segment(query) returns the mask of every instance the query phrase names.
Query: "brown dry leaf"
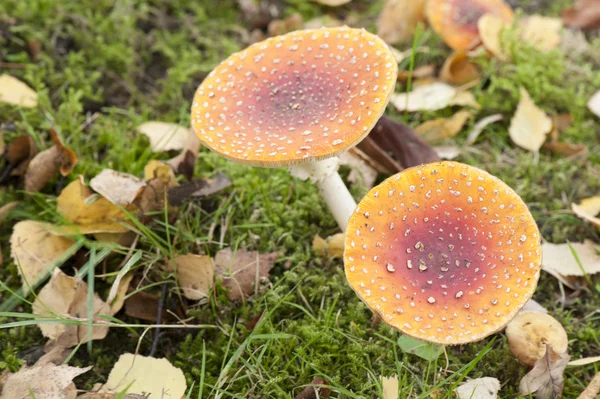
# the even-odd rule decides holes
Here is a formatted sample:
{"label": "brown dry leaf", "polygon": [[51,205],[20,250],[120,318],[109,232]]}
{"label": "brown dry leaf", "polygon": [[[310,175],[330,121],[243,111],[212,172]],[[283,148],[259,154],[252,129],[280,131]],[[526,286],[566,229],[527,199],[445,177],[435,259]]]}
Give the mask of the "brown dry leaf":
{"label": "brown dry leaf", "polygon": [[338,233],[323,239],[317,234],[313,237],[312,247],[315,252],[325,255],[331,258],[339,258],[343,257],[344,250],[345,244],[345,233]]}
{"label": "brown dry leaf", "polygon": [[2,74],[0,77],[0,103],[4,103],[29,108],[36,107],[38,102],[38,94],[24,83],[16,78],[6,74]]}
{"label": "brown dry leaf", "polygon": [[146,399],[146,396],[142,394],[134,394],[128,393],[122,396],[120,392],[89,392],[82,395],[77,396],[77,399]]}
{"label": "brown dry leaf", "polygon": [[90,187],[95,191],[114,204],[125,206],[132,204],[146,185],[144,181],[130,174],[118,172],[110,169],[104,169],[103,171],[90,180]]}
{"label": "brown dry leaf", "polygon": [[32,159],[37,152],[37,148],[31,137],[26,135],[22,135],[17,138],[11,142],[6,151],[6,157],[8,161],[12,164],[17,164],[23,161]]}
{"label": "brown dry leaf", "polygon": [[587,104],[589,110],[597,116],[600,117],[600,90],[599,90],[590,98]]}
{"label": "brown dry leaf", "polygon": [[562,155],[569,157],[582,157],[586,156],[589,152],[588,148],[583,144],[576,144],[568,142],[548,142],[543,145],[543,148],[548,150],[554,153]]}
{"label": "brown dry leaf", "polygon": [[481,378],[473,379],[466,382],[457,387],[454,391],[459,399],[496,399],[500,388],[500,382],[497,378],[489,377],[483,377]]}
{"label": "brown dry leaf", "polygon": [[36,399],[75,399],[77,395],[77,391],[72,380],[76,377],[90,370],[92,367],[81,368],[64,365],[58,366],[50,363],[41,366],[25,367],[18,371],[17,373],[11,374],[7,378],[2,391],[2,398],[11,399],[23,399],[33,397]]}
{"label": "brown dry leaf", "polygon": [[287,33],[301,28],[304,22],[302,15],[298,13],[295,13],[283,19],[275,19],[269,22],[267,31],[269,37],[282,35]]}
{"label": "brown dry leaf", "polygon": [[402,70],[398,71],[398,80],[402,82],[408,82],[409,79],[414,81],[415,80],[425,79],[433,77],[435,74],[435,65],[424,65],[414,69],[413,71],[406,71]]}
{"label": "brown dry leaf", "polygon": [[185,297],[191,300],[200,300],[207,297],[214,284],[214,263],[212,258],[207,255],[186,254],[177,256],[173,259],[176,266],[176,277]]}
{"label": "brown dry leaf", "polygon": [[383,399],[398,399],[399,385],[399,381],[397,375],[390,377],[380,377],[382,387],[383,395]]}
{"label": "brown dry leaf", "polygon": [[[33,313],[37,315],[51,317],[55,315],[64,317],[83,318],[88,318],[88,285],[78,278],[68,276],[59,269],[55,269],[50,281],[42,288],[34,302]],[[43,335],[57,342],[60,347],[69,348],[88,341],[88,330],[87,325],[53,324],[38,324]],[[110,315],[111,308],[94,293],[93,307],[94,323],[103,320],[99,315],[104,314]],[[92,340],[104,339],[108,332],[108,326],[93,326],[92,331]]]}
{"label": "brown dry leaf", "polygon": [[476,66],[471,62],[469,60],[466,54],[462,52],[454,52],[446,59],[440,72],[440,78],[445,82],[454,85],[462,85],[480,79],[480,74]]}
{"label": "brown dry leaf", "polygon": [[15,209],[20,203],[20,201],[13,201],[8,203],[7,203],[0,207],[0,223],[2,223],[13,209]]}
{"label": "brown dry leaf", "polygon": [[568,244],[558,244],[542,243],[543,261],[543,265],[542,269],[549,272],[553,271],[565,276],[583,276],[586,274],[594,274],[600,272],[600,245],[596,244],[590,240],[586,240],[582,243],[571,243],[570,245],[576,253],[582,265],[583,269],[581,269]]}
{"label": "brown dry leaf", "polygon": [[28,286],[33,286],[51,270],[66,251],[74,245],[74,241],[56,234],[55,230],[52,225],[35,221],[25,220],[27,221],[21,221],[14,225],[12,234],[10,238],[11,254],[12,259],[19,267],[19,272],[22,277],[24,294],[29,291]]}
{"label": "brown dry leaf", "polygon": [[107,199],[99,195],[92,192],[89,187],[84,184],[82,175],[65,187],[57,199],[57,210],[65,219],[73,224],[73,226],[68,226],[62,229],[68,231],[78,232],[82,234],[99,233],[122,233],[128,231],[128,227],[123,223],[127,216],[125,212]]}
{"label": "brown dry leaf", "polygon": [[535,393],[537,399],[556,399],[560,398],[564,387],[564,380],[563,373],[569,361],[570,357],[567,353],[558,354],[554,352],[551,345],[546,345],[546,355],[537,361],[531,371],[522,378],[519,388],[521,395],[530,395]]}
{"label": "brown dry leaf", "polygon": [[600,28],[600,0],[577,0],[573,8],[564,9],[562,17],[565,25],[586,30],[591,30]]}
{"label": "brown dry leaf", "polygon": [[[165,195],[171,188],[176,187],[178,183],[172,168],[167,164],[156,160],[152,160],[144,167],[144,176],[146,180],[146,185],[138,198],[137,204],[144,212],[148,212],[156,210],[163,210],[165,205]],[[169,205],[168,210],[174,210],[172,204],[169,200]]]}
{"label": "brown dry leaf", "polygon": [[560,32],[562,28],[562,22],[560,19],[541,16],[539,15],[532,15],[521,20],[519,25],[520,29],[520,35],[521,39],[527,42],[539,51],[547,52],[556,49],[561,44],[561,37]]}
{"label": "brown dry leaf", "polygon": [[416,127],[415,130],[427,143],[434,144],[441,142],[447,139],[452,138],[458,134],[472,115],[471,111],[463,110],[458,112],[449,118],[443,118],[427,121]]}
{"label": "brown dry leaf", "polygon": [[4,140],[4,136],[0,127],[0,156],[4,155],[6,148]]}
{"label": "brown dry leaf", "polygon": [[544,111],[537,107],[526,90],[520,87],[521,98],[516,111],[511,121],[509,129],[509,134],[512,140],[516,145],[533,152],[538,152],[546,139],[547,134],[552,130],[552,120],[548,117]]}
{"label": "brown dry leaf", "polygon": [[477,24],[480,37],[485,48],[494,56],[500,60],[505,61],[508,57],[505,50],[502,46],[501,39],[501,33],[504,29],[509,27],[510,23],[499,17],[492,14],[485,14],[479,19]]}
{"label": "brown dry leaf", "polygon": [[76,155],[73,150],[65,146],[57,131],[53,128],[50,128],[49,132],[52,143],[56,146],[59,152],[58,162],[60,166],[59,169],[60,173],[64,176],[67,176],[72,170],[78,162]]}
{"label": "brown dry leaf", "polygon": [[599,361],[600,361],[600,356],[594,356],[596,357],[591,357],[583,358],[571,361],[566,365],[570,366],[582,366],[595,363]]}
{"label": "brown dry leaf", "polygon": [[[140,291],[125,300],[125,314],[131,317],[152,322],[156,322],[157,318],[158,306],[160,300],[159,296],[144,291]],[[168,303],[165,303],[162,314],[162,321],[167,322],[179,319],[182,319],[186,317],[181,308],[176,305]]]}
{"label": "brown dry leaf", "polygon": [[167,161],[167,162],[173,169],[176,173],[184,175],[188,180],[192,178],[196,161],[201,147],[201,142],[193,131],[190,129],[184,141],[181,153]]}
{"label": "brown dry leaf", "polygon": [[60,166],[58,161],[59,155],[59,151],[57,147],[53,146],[39,153],[29,162],[24,178],[24,187],[26,191],[33,192],[37,192],[41,190],[52,177],[58,173]]}
{"label": "brown dry leaf", "polygon": [[575,214],[582,219],[587,221],[596,226],[600,227],[600,218],[596,216],[600,213],[600,196],[597,196],[585,199],[584,199],[578,204],[571,204],[572,209]]}
{"label": "brown dry leaf", "polygon": [[378,121],[367,137],[357,147],[371,157],[385,163],[385,166],[395,171],[399,171],[406,168],[426,163],[434,162],[440,159],[432,147],[419,137],[419,136],[413,129],[406,125],[396,121],[384,114]]}
{"label": "brown dry leaf", "polygon": [[178,206],[191,197],[204,197],[213,194],[231,186],[231,181],[226,174],[221,173],[211,178],[203,179],[196,179],[188,183],[169,189],[167,197],[170,204]]}
{"label": "brown dry leaf", "polygon": [[230,300],[237,301],[254,294],[263,279],[267,279],[270,271],[276,261],[280,255],[280,252],[266,253],[261,254],[257,251],[247,251],[243,249],[239,249],[234,253],[230,247],[217,252],[215,259],[215,275],[223,279],[223,285],[228,291],[227,295]]}
{"label": "brown dry leaf", "polygon": [[403,42],[413,37],[417,24],[425,22],[425,0],[387,0],[380,13],[377,20],[377,35],[383,39],[386,43],[393,44]]}
{"label": "brown dry leaf", "polygon": [[114,315],[120,311],[123,306],[125,302],[125,297],[134,275],[132,273],[128,273],[123,276],[120,274],[114,281],[112,286],[108,297],[106,302],[110,305],[110,310],[109,314]]}
{"label": "brown dry leaf", "polygon": [[299,394],[294,397],[294,399],[318,399],[322,398],[324,399],[328,399],[331,393],[331,389],[322,387],[324,385],[330,385],[327,381],[320,377],[315,377],[310,384],[305,387]]}
{"label": "brown dry leaf", "polygon": [[138,126],[136,130],[148,137],[152,151],[154,153],[173,150],[183,150],[187,138],[190,133],[190,128],[185,127],[178,124],[154,121],[146,122]]}
{"label": "brown dry leaf", "polygon": [[348,3],[353,0],[310,0],[320,4],[332,7],[335,7],[343,5]]}
{"label": "brown dry leaf", "polygon": [[159,399],[167,397],[175,399],[184,398],[187,387],[186,380],[182,370],[174,366],[165,358],[156,358],[126,353],[121,355],[109,374],[107,382],[101,389],[102,392],[120,392],[127,388],[128,393],[144,394],[149,399]]}
{"label": "brown dry leaf", "polygon": [[600,372],[597,372],[586,388],[578,397],[577,399],[598,399],[600,392]]}
{"label": "brown dry leaf", "polygon": [[[380,159],[381,157],[374,158],[367,154],[367,153],[356,147],[351,148],[347,151],[356,158],[361,160],[373,170],[379,173],[389,174],[393,174],[396,170],[395,168],[389,168],[387,164],[386,159]],[[388,154],[387,158],[391,159]],[[396,162],[392,160],[392,162]]]}

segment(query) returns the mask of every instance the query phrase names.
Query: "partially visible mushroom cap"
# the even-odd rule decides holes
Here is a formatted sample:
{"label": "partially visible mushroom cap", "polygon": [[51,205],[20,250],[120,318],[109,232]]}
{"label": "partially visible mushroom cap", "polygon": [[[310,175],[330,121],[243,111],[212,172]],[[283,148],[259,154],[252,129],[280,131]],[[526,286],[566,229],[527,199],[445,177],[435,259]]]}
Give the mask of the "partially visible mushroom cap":
{"label": "partially visible mushroom cap", "polygon": [[246,164],[267,167],[276,167],[332,157],[360,142],[369,132],[383,113],[395,86],[397,74],[397,64],[389,47],[378,37],[364,30],[344,27],[299,30],[254,44],[241,52],[233,54],[214,69],[196,90],[191,112],[191,125],[203,144],[225,157]]}
{"label": "partially visible mushroom cap", "polygon": [[512,189],[499,179],[478,168],[454,162],[440,162],[409,168],[389,178],[373,189],[362,199],[349,221],[346,237],[344,260],[347,279],[360,298],[386,322],[402,332],[415,338],[442,344],[451,345],[476,341],[502,329],[533,294],[539,278],[541,263],[540,235],[536,224],[526,205]]}
{"label": "partially visible mushroom cap", "polygon": [[438,33],[449,46],[457,51],[466,51],[471,49],[480,43],[478,27],[477,23],[480,17],[486,14],[492,14],[497,16],[508,22],[513,20],[514,14],[510,6],[506,4],[503,0],[428,0],[426,7],[426,12],[427,18],[433,30]]}
{"label": "partially visible mushroom cap", "polygon": [[510,350],[521,363],[531,366],[538,360],[544,356],[546,352],[546,344],[551,344],[553,351],[557,354],[561,354],[567,351],[568,347],[568,337],[563,327],[558,321],[548,314],[537,311],[522,311],[506,326],[506,334]]}

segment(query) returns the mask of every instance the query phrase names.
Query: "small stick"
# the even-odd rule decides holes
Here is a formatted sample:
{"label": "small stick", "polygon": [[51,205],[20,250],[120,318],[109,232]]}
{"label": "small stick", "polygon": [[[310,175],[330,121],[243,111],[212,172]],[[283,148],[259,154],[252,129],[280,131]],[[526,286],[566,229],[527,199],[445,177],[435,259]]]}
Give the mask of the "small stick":
{"label": "small stick", "polygon": [[[167,284],[162,284],[162,290],[158,305],[157,314],[157,324],[162,324],[162,315],[164,307],[165,298],[167,293]],[[154,335],[152,347],[148,356],[153,357],[157,349],[158,343],[161,333],[160,328],[156,328]]]}
{"label": "small stick", "polygon": [[600,372],[598,372],[593,378],[590,382],[588,386],[586,388],[578,397],[578,399],[596,399],[598,395],[600,392]]}

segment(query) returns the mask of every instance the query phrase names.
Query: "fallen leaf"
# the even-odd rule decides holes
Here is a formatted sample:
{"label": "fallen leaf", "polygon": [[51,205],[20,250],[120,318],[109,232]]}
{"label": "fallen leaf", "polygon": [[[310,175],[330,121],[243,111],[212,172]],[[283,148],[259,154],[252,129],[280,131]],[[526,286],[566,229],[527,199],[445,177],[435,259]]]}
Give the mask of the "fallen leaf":
{"label": "fallen leaf", "polygon": [[173,169],[176,173],[184,175],[189,181],[192,177],[194,172],[194,167],[202,144],[192,129],[188,129],[188,134],[186,135],[181,153],[167,161],[167,162]]}
{"label": "fallen leaf", "polygon": [[41,190],[52,177],[58,173],[60,166],[59,157],[60,155],[59,150],[55,145],[39,153],[29,162],[24,178],[24,187],[27,192],[37,192]]}
{"label": "fallen leaf", "polygon": [[596,196],[582,200],[581,203],[577,204],[572,203],[571,206],[573,211],[576,215],[582,219],[587,221],[596,226],[600,227],[600,218],[596,216],[600,213],[600,196]]}
{"label": "fallen leaf", "polygon": [[325,5],[331,7],[335,7],[343,5],[348,3],[352,0],[310,0],[320,4]]}
{"label": "fallen leaf", "polygon": [[9,163],[5,171],[2,172],[3,179],[9,176],[24,176],[30,161],[34,158],[38,151],[37,147],[30,136],[26,135],[21,135],[11,142],[11,143],[6,150],[5,156]]}
{"label": "fallen leaf", "polygon": [[276,19],[269,22],[267,30],[268,34],[270,37],[282,35],[301,28],[303,24],[303,19],[302,15],[298,13],[295,13],[283,19]]}
{"label": "fallen leaf", "polygon": [[146,122],[138,126],[136,130],[149,138],[151,148],[154,153],[173,150],[183,150],[187,138],[190,133],[190,128],[185,127],[178,124],[154,121]]}
{"label": "fallen leaf", "polygon": [[387,167],[395,171],[399,171],[406,168],[426,163],[434,162],[440,159],[432,147],[419,137],[419,136],[413,129],[406,125],[396,121],[384,114],[378,121],[367,137],[356,146],[372,158],[380,161]]}
{"label": "fallen leaf", "polygon": [[365,189],[370,189],[374,186],[378,173],[373,167],[350,151],[346,151],[338,156],[340,165],[346,165],[351,169],[347,179],[350,183],[362,185]]}
{"label": "fallen leaf", "polygon": [[398,399],[399,387],[399,381],[397,375],[390,377],[380,377],[382,387],[383,399]]}
{"label": "fallen leaf", "polygon": [[[56,316],[78,318],[87,318],[89,314],[88,307],[88,285],[79,278],[67,276],[59,269],[55,269],[50,281],[41,289],[33,304],[33,314],[50,317]],[[86,324],[81,325],[46,323],[38,324],[44,336],[56,341],[61,348],[69,348],[88,341],[88,328]],[[99,315],[103,314],[110,315],[110,307],[94,293],[92,307],[95,323],[103,320]],[[108,332],[108,326],[92,326],[92,340],[99,340],[105,338]]]}
{"label": "fallen leaf", "polygon": [[221,173],[211,178],[205,179],[196,179],[189,183],[180,185],[180,186],[169,189],[167,196],[169,203],[175,206],[178,206],[182,204],[191,197],[204,197],[213,194],[231,186],[231,181],[226,174]]}
{"label": "fallen leaf", "polygon": [[4,140],[4,136],[0,128],[0,156],[4,155],[6,148]]}
{"label": "fallen leaf", "polygon": [[533,299],[529,299],[521,309],[520,311],[536,311],[544,313],[548,313],[548,310],[536,301]]}
{"label": "fallen leaf", "polygon": [[[144,167],[144,175],[146,182],[141,192],[138,196],[136,203],[142,211],[147,212],[161,210],[165,210],[165,197],[168,197],[167,191],[179,185],[172,168],[167,164],[156,160],[152,160]],[[174,204],[167,200],[169,210],[174,210]]]}
{"label": "fallen leaf", "polygon": [[552,130],[552,121],[543,110],[536,106],[529,94],[524,88],[520,88],[521,98],[516,111],[511,121],[509,129],[509,134],[512,140],[516,145],[533,152],[538,152],[542,145],[546,139],[546,135]]}
{"label": "fallen leaf", "polygon": [[[125,314],[131,317],[152,322],[157,322],[158,305],[160,300],[159,296],[144,291],[140,291],[126,298],[125,303]],[[166,302],[162,312],[162,317],[163,322],[167,322],[179,319],[186,317],[178,306]]]}
{"label": "fallen leaf", "polygon": [[36,107],[38,102],[38,94],[27,85],[16,78],[6,74],[2,74],[0,77],[0,103],[4,103],[29,108]]}
{"label": "fallen leaf", "polygon": [[563,22],[569,26],[586,30],[591,30],[600,28],[600,0],[576,0],[574,7],[565,9],[562,14]]}
{"label": "fallen leaf", "polygon": [[571,361],[566,365],[568,366],[582,366],[595,363],[599,361],[600,361],[600,356],[594,356],[596,357],[591,357],[583,358]]}
{"label": "fallen leaf", "polygon": [[313,237],[312,247],[315,252],[320,253],[327,256],[331,258],[339,258],[343,257],[345,242],[345,233],[338,233],[323,239],[317,234]]}
{"label": "fallen leaf", "polygon": [[126,206],[132,204],[146,185],[144,181],[132,175],[115,171],[110,169],[105,169],[90,180],[90,187],[95,191],[114,204]]}
{"label": "fallen leaf", "polygon": [[454,105],[472,106],[479,107],[476,102],[472,93],[465,91],[459,91],[457,88],[442,82],[434,82],[417,85],[412,92],[392,94],[390,102],[400,111],[416,112],[417,111],[430,111],[442,109]]}
{"label": "fallen leaf", "polygon": [[483,378],[472,379],[467,382],[462,384],[454,390],[459,399],[496,399],[500,388],[500,382],[497,378],[487,377],[481,377]]}
{"label": "fallen leaf", "polygon": [[27,220],[16,223],[13,228],[13,232],[10,238],[11,256],[14,262],[19,266],[18,269],[23,281],[23,288],[25,295],[29,290],[29,286],[35,286],[47,273],[51,272],[55,265],[74,244],[74,241],[56,234],[55,230],[52,225],[35,221]]}
{"label": "fallen leaf", "polygon": [[402,82],[407,82],[410,80],[415,81],[413,80],[418,80],[430,78],[435,75],[435,65],[424,65],[419,67],[418,67],[411,71],[399,70],[398,73],[398,80]]}
{"label": "fallen leaf", "polygon": [[578,397],[577,399],[597,399],[600,392],[600,372],[597,372],[586,388]]}
{"label": "fallen leaf", "polygon": [[435,144],[456,136],[462,129],[465,124],[470,118],[472,115],[472,111],[463,110],[458,112],[449,118],[441,118],[427,121],[416,127],[415,130],[428,144]]}
{"label": "fallen leaf", "polygon": [[142,394],[134,394],[128,393],[124,395],[119,392],[110,393],[108,392],[89,392],[82,395],[77,396],[77,399],[146,399],[146,396]]}
{"label": "fallen leaf", "polygon": [[318,399],[322,398],[325,399],[329,398],[332,389],[321,387],[323,385],[330,385],[327,381],[320,377],[315,377],[310,384],[305,387],[299,394],[294,397],[294,399]]}
{"label": "fallen leaf", "polygon": [[403,335],[398,338],[398,344],[400,348],[403,352],[413,354],[421,358],[430,362],[438,358],[443,352],[443,346],[434,344],[429,342],[419,340],[406,335]]}
{"label": "fallen leaf", "polygon": [[121,355],[109,374],[106,384],[102,387],[101,391],[121,392],[127,388],[128,393],[144,394],[149,399],[157,399],[164,398],[167,393],[169,398],[178,399],[184,397],[187,388],[186,379],[181,369],[175,367],[165,358],[156,358],[126,353]]}
{"label": "fallen leaf", "polygon": [[[569,361],[570,357],[567,353],[558,354],[554,352],[551,345],[546,345],[546,355],[537,361],[531,371],[522,378],[519,387],[521,395],[529,395],[536,393],[536,399],[556,399],[560,398],[564,387],[564,381],[563,372]],[[550,359],[558,359],[553,361]]]}
{"label": "fallen leaf", "polygon": [[480,37],[484,47],[495,57],[500,60],[505,61],[508,57],[505,50],[502,45],[501,40],[501,35],[502,31],[510,26],[510,23],[502,18],[491,14],[486,14],[479,19],[477,24]]}
{"label": "fallen leaf", "polygon": [[12,210],[16,208],[20,203],[19,201],[14,201],[7,203],[0,207],[0,223],[1,223],[5,220]]}
{"label": "fallen leaf", "polygon": [[186,254],[177,256],[173,260],[175,265],[176,277],[185,297],[191,300],[199,300],[207,297],[213,286],[214,274],[214,263],[212,258],[207,255]]}
{"label": "fallen leaf", "polygon": [[243,249],[239,249],[234,253],[230,247],[217,252],[215,259],[215,275],[223,279],[223,286],[228,290],[227,295],[230,300],[235,301],[241,300],[248,296],[254,294],[262,279],[268,279],[269,272],[280,255],[280,252],[267,253],[259,254],[259,251],[247,251]]}
{"label": "fallen leaf", "polygon": [[443,145],[439,146],[435,146],[433,147],[437,154],[441,159],[445,159],[450,160],[454,159],[459,156],[461,152],[460,148],[455,145]]}
{"label": "fallen leaf", "polygon": [[403,42],[413,37],[415,31],[418,24],[425,22],[425,0],[387,0],[380,13],[377,20],[377,35],[383,39],[386,43],[393,44]]}
{"label": "fallen leaf", "polygon": [[590,240],[586,240],[582,243],[572,243],[570,244],[581,262],[583,269],[581,269],[568,244],[560,244],[542,243],[542,250],[543,254],[542,269],[548,271],[554,271],[564,276],[583,276],[586,274],[594,274],[600,272],[600,256],[598,253],[600,250],[600,246]]}
{"label": "fallen leaf", "polygon": [[528,43],[538,50],[546,52],[556,49],[561,44],[561,37],[560,32],[562,28],[562,22],[560,19],[541,16],[539,15],[531,15],[521,20],[519,25],[520,31],[520,36],[522,40]]}
{"label": "fallen leaf", "polygon": [[469,61],[467,55],[463,52],[453,52],[445,61],[440,72],[440,78],[445,82],[454,85],[462,85],[479,79],[480,75],[476,65]]}
{"label": "fallen leaf", "polygon": [[75,399],[77,395],[77,391],[72,380],[76,377],[90,370],[92,367],[81,368],[64,365],[57,366],[51,363],[47,363],[42,366],[24,367],[16,373],[9,375],[4,385],[2,392],[2,398],[11,399],[31,398],[40,399]]}
{"label": "fallen leaf", "polygon": [[128,227],[124,223],[126,216],[125,212],[107,199],[99,195],[92,192],[89,187],[84,184],[82,175],[80,178],[75,180],[65,187],[57,199],[57,211],[69,222],[73,224],[72,226],[63,228],[67,231],[70,230],[83,234],[98,233],[120,233],[128,231]]}
{"label": "fallen leaf", "polygon": [[588,109],[597,116],[600,117],[600,90],[599,90],[591,97],[587,103]]}
{"label": "fallen leaf", "polygon": [[114,281],[106,301],[110,306],[110,310],[109,314],[114,315],[119,312],[122,308],[125,302],[127,292],[131,282],[133,278],[133,274],[131,273],[123,275],[122,276],[120,272],[118,276]]}
{"label": "fallen leaf", "polygon": [[562,155],[569,157],[582,157],[586,156],[589,152],[588,148],[583,144],[576,144],[568,142],[549,142],[543,144],[543,148],[557,154]]}

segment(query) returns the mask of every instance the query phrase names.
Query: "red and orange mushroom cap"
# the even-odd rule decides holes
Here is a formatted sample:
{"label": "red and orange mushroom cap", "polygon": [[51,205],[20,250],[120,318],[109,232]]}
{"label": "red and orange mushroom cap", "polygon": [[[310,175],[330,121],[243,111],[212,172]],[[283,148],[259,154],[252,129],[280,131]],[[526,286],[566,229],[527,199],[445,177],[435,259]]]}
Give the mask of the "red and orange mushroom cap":
{"label": "red and orange mushroom cap", "polygon": [[389,178],[369,192],[361,201],[350,219],[346,235],[344,260],[347,279],[360,298],[387,323],[404,333],[418,339],[448,345],[477,341],[503,328],[532,295],[536,288],[541,266],[540,232],[526,205],[512,189],[499,179],[477,168],[454,162],[439,162],[411,168]]}
{"label": "red and orange mushroom cap", "polygon": [[430,25],[434,31],[438,33],[451,48],[457,51],[467,51],[480,44],[478,25],[478,20],[485,14],[492,14],[499,17],[508,22],[512,21],[514,17],[514,13],[510,6],[502,0],[428,0],[426,7],[426,15]]}
{"label": "red and orange mushroom cap", "polygon": [[397,64],[388,46],[378,37],[364,30],[343,27],[301,30],[267,39],[230,56],[213,70],[197,89],[191,111],[191,125],[203,144],[227,158],[246,164],[267,167],[287,166],[296,163],[324,159],[338,154],[358,143],[366,136],[383,113],[395,86],[397,71]]}

